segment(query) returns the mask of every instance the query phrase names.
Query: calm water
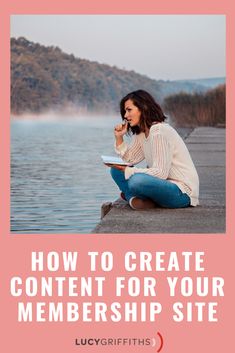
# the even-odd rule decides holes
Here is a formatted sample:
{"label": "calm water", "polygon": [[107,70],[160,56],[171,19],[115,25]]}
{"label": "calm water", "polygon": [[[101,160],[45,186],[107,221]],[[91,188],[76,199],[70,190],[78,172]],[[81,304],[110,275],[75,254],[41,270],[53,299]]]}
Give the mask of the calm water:
{"label": "calm water", "polygon": [[[116,199],[119,193],[109,174],[109,169],[102,164],[100,156],[104,154],[115,155],[113,151],[113,126],[119,122],[119,118],[102,117],[60,121],[34,121],[30,120],[12,121],[11,128],[11,231],[17,233],[89,233],[100,220],[101,203]],[[183,128],[180,132],[183,136],[189,131]]]}
{"label": "calm water", "polygon": [[117,198],[118,190],[110,178],[109,169],[103,165],[100,158],[101,154],[113,154],[113,127],[120,119],[108,118],[91,118],[63,121],[13,121],[11,125],[11,231],[19,233],[89,233],[99,221],[101,204],[106,201],[111,201]]}

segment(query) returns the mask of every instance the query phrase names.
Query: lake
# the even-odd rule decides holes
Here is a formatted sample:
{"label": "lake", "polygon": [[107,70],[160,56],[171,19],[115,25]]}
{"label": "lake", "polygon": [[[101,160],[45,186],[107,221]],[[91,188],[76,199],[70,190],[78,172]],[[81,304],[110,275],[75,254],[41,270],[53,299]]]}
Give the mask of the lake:
{"label": "lake", "polygon": [[[102,203],[115,200],[119,195],[119,191],[109,175],[109,167],[105,167],[101,161],[101,154],[114,155],[113,146],[114,142],[113,133],[113,128],[115,124],[119,123],[120,119],[111,117],[87,117],[83,118],[60,120],[12,120],[11,125],[11,232],[18,233],[90,233],[100,220],[100,212]],[[184,134],[186,130],[182,130]]]}
{"label": "lake", "polygon": [[100,218],[101,204],[106,201],[111,201],[118,197],[118,191],[109,174],[109,168],[105,167],[101,161],[101,154],[114,155],[113,148],[113,126],[119,122],[119,118],[99,118],[90,117],[85,118],[49,121],[15,120],[11,122],[11,231],[19,233],[89,233],[96,225]]}

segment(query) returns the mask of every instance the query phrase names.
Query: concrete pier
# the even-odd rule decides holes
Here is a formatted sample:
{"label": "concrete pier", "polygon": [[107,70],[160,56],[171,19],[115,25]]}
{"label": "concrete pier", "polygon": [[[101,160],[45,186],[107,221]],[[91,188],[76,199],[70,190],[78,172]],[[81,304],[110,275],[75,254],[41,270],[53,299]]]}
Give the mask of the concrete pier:
{"label": "concrete pier", "polygon": [[102,206],[102,219],[92,233],[124,233],[151,233],[155,234],[174,233],[225,233],[225,132],[225,128],[199,127],[194,129],[185,141],[190,152],[198,172],[200,181],[200,205],[196,207],[191,207],[184,209],[171,209],[159,208],[148,210],[135,211],[131,209],[127,203],[119,199],[114,202],[108,202]]}

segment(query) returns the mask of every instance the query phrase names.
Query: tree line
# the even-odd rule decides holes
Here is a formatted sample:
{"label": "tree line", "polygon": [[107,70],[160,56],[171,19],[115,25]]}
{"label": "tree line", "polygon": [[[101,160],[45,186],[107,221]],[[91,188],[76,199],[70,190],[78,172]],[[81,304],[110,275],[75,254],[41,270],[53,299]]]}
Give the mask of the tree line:
{"label": "tree line", "polygon": [[164,98],[164,107],[165,111],[169,114],[175,123],[180,126],[214,126],[219,125],[223,126],[226,122],[226,89],[225,85],[219,85],[219,86],[204,93],[198,94],[200,93],[191,94],[181,93]]}
{"label": "tree line", "polygon": [[[149,91],[159,103],[163,105],[177,123],[186,125],[205,124],[212,124],[225,121],[225,87],[220,87],[214,91],[204,92],[208,89],[196,82],[186,81],[171,81],[155,80],[132,71],[122,70],[116,67],[79,58],[62,52],[60,48],[53,46],[45,46],[30,41],[23,37],[17,38],[11,38],[11,113],[17,115],[27,113],[40,113],[49,110],[60,112],[70,108],[78,113],[111,113],[119,111],[119,102],[122,97],[133,90],[142,89]],[[178,94],[181,90],[185,92]]]}

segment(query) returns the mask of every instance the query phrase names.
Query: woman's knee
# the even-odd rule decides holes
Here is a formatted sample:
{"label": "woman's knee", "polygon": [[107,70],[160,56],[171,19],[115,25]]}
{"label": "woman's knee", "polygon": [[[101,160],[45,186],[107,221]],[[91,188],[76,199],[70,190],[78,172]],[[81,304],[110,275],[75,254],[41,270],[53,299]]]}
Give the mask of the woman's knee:
{"label": "woman's knee", "polygon": [[110,169],[110,173],[113,179],[116,180],[116,179],[121,177],[123,174],[123,172],[115,168],[111,167]]}
{"label": "woman's knee", "polygon": [[133,175],[132,175],[128,181],[128,186],[131,192],[135,195],[142,191],[146,181],[145,179],[145,175],[142,173],[138,173]]}

